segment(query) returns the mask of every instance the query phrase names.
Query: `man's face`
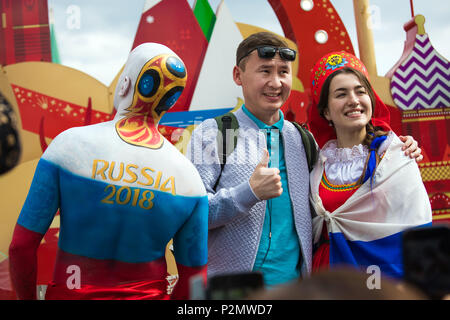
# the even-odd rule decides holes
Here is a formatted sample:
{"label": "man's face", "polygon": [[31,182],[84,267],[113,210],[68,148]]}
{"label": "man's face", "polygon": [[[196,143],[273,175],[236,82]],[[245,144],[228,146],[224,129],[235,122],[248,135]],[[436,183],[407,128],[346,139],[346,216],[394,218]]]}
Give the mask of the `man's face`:
{"label": "man's face", "polygon": [[245,105],[249,111],[257,116],[260,114],[275,114],[281,108],[288,98],[291,90],[292,82],[292,71],[291,62],[281,59],[278,53],[271,59],[264,59],[259,57],[255,49],[248,57],[245,67],[245,71],[241,68],[237,66],[234,67],[233,74],[234,80],[236,84],[242,86],[243,93],[245,101]]}

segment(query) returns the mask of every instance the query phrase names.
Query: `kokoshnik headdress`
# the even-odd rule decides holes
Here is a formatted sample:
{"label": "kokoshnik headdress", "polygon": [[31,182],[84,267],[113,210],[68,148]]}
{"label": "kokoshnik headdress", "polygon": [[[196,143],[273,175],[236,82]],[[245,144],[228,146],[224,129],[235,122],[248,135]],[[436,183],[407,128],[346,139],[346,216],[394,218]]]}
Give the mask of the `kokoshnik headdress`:
{"label": "kokoshnik headdress", "polygon": [[[335,72],[346,67],[352,68],[361,72],[369,79],[369,75],[365,66],[358,58],[351,54],[343,51],[330,53],[322,57],[315,65],[311,73],[311,84],[312,104],[309,110],[309,127],[321,149],[328,140],[336,139],[336,134],[333,127],[330,127],[328,121],[320,115],[318,108],[319,101],[323,84],[328,77]],[[386,131],[391,131],[390,124],[390,116],[388,108],[377,94],[372,88],[375,98],[371,122],[373,126],[380,127]],[[373,140],[369,148],[370,152],[370,156],[367,170],[365,176],[364,181],[371,177],[376,165],[375,153],[380,144],[387,138],[384,136]]]}
{"label": "kokoshnik headdress", "polygon": [[[318,105],[323,84],[328,77],[336,71],[348,67],[355,69],[363,73],[369,79],[367,70],[363,63],[355,56],[343,51],[340,52],[333,52],[326,55],[319,60],[315,65],[311,73],[311,82],[312,104],[309,110],[309,125],[320,148],[329,140],[336,139],[334,128],[329,126],[328,121],[321,116],[318,109]],[[390,115],[387,107],[374,90],[375,102],[373,113],[371,120],[373,126],[382,128],[387,131],[391,131],[390,124]]]}

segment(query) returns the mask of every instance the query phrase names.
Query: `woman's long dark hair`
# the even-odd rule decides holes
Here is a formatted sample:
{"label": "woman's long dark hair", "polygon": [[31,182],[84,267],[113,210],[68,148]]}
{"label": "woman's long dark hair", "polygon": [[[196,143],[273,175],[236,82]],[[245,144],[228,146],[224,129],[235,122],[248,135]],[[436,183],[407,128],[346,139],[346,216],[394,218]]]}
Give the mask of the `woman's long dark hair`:
{"label": "woman's long dark hair", "polygon": [[[371,85],[366,76],[361,72],[355,69],[347,67],[338,70],[331,74],[325,81],[322,88],[318,105],[319,112],[322,117],[325,118],[324,114],[328,107],[329,94],[330,86],[332,79],[336,76],[340,74],[352,74],[356,76],[363,87],[364,87],[370,98],[372,107],[372,115],[374,114],[375,106],[375,95]],[[388,134],[388,132],[384,131],[379,127],[374,127],[370,120],[366,126],[366,135],[363,141],[363,144],[370,148],[372,141],[376,138],[380,136],[384,136]],[[365,173],[369,157],[367,157],[363,173],[357,183],[361,184],[364,178]],[[377,153],[377,165],[380,160]]]}

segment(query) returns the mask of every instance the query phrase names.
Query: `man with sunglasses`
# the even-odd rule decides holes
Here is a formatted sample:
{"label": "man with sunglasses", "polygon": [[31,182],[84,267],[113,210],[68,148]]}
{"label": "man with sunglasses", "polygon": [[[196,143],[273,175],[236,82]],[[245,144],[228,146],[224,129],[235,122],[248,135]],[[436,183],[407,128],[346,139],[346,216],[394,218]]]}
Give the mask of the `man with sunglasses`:
{"label": "man with sunglasses", "polygon": [[[233,113],[239,124],[239,131],[226,136],[237,137],[237,143],[222,169],[218,138],[218,123],[213,119],[206,120],[193,131],[187,154],[198,170],[208,193],[209,206],[208,265],[208,276],[230,273],[254,271],[262,272],[266,287],[289,282],[309,274],[312,262],[312,228],[309,201],[309,170],[304,148],[300,134],[293,124],[285,120],[280,109],[289,97],[292,84],[292,62],[296,57],[296,52],[288,47],[287,43],[272,33],[262,32],[251,35],[242,41],[238,47],[236,55],[236,65],[233,69],[233,78],[236,84],[242,87],[245,105]],[[417,149],[416,145],[409,149],[411,153]],[[414,155],[421,158],[420,151]],[[404,145],[410,145],[412,140]]]}
{"label": "man with sunglasses", "polygon": [[217,122],[212,119],[206,120],[194,130],[187,154],[198,170],[208,192],[209,204],[208,275],[254,271],[262,272],[265,284],[269,287],[294,280],[311,270],[312,240],[311,218],[308,201],[309,173],[301,138],[295,126],[284,119],[281,108],[289,96],[292,84],[292,62],[296,57],[296,52],[288,47],[287,43],[272,33],[262,32],[250,36],[242,41],[237,50],[236,65],[233,70],[233,78],[236,84],[242,87],[245,104],[234,113],[239,125],[237,144],[221,171],[217,141]]}

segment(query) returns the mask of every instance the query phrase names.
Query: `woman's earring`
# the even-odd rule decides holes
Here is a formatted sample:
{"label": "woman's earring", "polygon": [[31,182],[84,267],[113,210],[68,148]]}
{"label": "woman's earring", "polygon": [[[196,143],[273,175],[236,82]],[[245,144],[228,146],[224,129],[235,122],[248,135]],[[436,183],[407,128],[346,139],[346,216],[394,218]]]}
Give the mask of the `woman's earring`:
{"label": "woman's earring", "polygon": [[332,127],[333,127],[333,122],[330,120],[328,123],[329,126]]}

